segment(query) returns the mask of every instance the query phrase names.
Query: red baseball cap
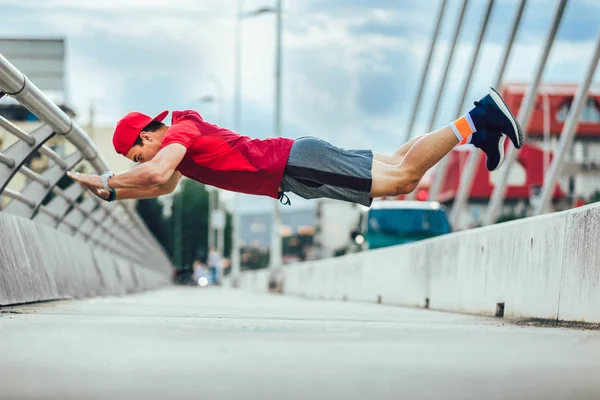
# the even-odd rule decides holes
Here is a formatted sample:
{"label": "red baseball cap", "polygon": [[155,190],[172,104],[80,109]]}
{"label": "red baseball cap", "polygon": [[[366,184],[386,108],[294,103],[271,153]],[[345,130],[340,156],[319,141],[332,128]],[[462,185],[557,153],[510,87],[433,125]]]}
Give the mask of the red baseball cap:
{"label": "red baseball cap", "polygon": [[113,137],[113,145],[117,153],[124,155],[126,155],[132,147],[141,132],[150,122],[155,121],[162,122],[168,114],[169,110],[165,110],[153,118],[144,114],[137,112],[130,112],[118,121]]}

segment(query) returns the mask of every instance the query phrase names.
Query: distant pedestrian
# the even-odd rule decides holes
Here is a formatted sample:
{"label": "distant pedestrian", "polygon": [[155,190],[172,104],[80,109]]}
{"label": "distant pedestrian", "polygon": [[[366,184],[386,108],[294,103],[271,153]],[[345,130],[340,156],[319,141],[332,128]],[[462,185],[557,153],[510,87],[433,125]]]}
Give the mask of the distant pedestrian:
{"label": "distant pedestrian", "polygon": [[209,251],[207,263],[210,270],[211,278],[211,282],[216,285],[220,284],[219,279],[221,263],[221,258],[219,252],[215,248],[211,248],[210,253]]}

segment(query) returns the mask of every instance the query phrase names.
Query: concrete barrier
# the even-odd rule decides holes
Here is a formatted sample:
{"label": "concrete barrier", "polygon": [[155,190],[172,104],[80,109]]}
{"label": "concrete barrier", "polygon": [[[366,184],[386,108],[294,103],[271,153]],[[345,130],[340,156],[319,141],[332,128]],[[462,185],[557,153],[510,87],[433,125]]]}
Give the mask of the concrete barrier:
{"label": "concrete barrier", "polygon": [[577,212],[570,212],[567,217],[567,225],[564,240],[564,246],[565,252],[563,262],[561,285],[559,296],[558,313],[561,319],[570,320],[600,322],[600,207],[588,207]]}
{"label": "concrete barrier", "polygon": [[124,259],[92,245],[80,239],[26,219],[0,212],[0,305],[4,305],[67,298],[77,298],[101,295],[115,295],[158,287],[170,283],[170,277],[166,273],[157,271],[148,266]]}
{"label": "concrete barrier", "polygon": [[[336,258],[285,266],[281,272],[284,293],[320,299],[378,302],[403,306],[424,307],[440,310],[494,316],[499,312],[510,318],[536,318],[600,323],[600,204],[595,204],[588,207],[466,231],[413,244],[382,249]],[[253,272],[242,273],[239,287],[254,290],[267,290],[268,275],[267,271]]]}

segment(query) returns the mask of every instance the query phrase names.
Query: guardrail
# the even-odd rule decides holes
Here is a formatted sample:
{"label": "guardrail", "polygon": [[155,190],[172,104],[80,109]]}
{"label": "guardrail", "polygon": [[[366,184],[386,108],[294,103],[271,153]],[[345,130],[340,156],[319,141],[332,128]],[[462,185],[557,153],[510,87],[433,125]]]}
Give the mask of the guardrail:
{"label": "guardrail", "polygon": [[[0,153],[0,196],[12,199],[2,211],[48,225],[106,250],[150,268],[166,273],[170,272],[170,263],[165,253],[134,210],[130,202],[107,203],[91,194],[78,184],[74,183],[64,190],[58,187],[57,183],[70,170],[86,160],[98,174],[109,169],[104,159],[88,136],[70,117],[51,101],[19,70],[0,54],[0,97],[7,95],[13,97],[40,119],[42,125],[31,132],[26,132],[5,118],[0,117],[0,126],[19,140]],[[63,158],[44,143],[57,135],[63,137],[77,149]],[[48,166],[38,173],[26,165],[31,156],[38,152],[49,159]],[[19,173],[27,179],[23,189],[19,191],[7,187],[9,183]],[[53,198],[47,201],[49,194]]]}
{"label": "guardrail", "polygon": [[[285,294],[317,299],[369,302],[516,319],[538,319],[600,323],[600,249],[597,244],[600,233],[600,202],[584,207],[460,232],[414,243],[367,251],[333,258],[287,265],[275,273],[266,269],[244,271],[238,283],[241,289],[265,292],[271,287]],[[275,280],[276,285],[268,285]]]}

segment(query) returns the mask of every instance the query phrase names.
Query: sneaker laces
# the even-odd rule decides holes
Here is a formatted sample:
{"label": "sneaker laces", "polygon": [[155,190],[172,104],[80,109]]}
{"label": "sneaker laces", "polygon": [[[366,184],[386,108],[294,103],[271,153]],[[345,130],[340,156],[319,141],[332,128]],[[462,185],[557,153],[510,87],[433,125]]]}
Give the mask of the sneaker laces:
{"label": "sneaker laces", "polygon": [[291,202],[288,196],[283,192],[279,192],[279,200],[282,205],[290,205],[291,207]]}

